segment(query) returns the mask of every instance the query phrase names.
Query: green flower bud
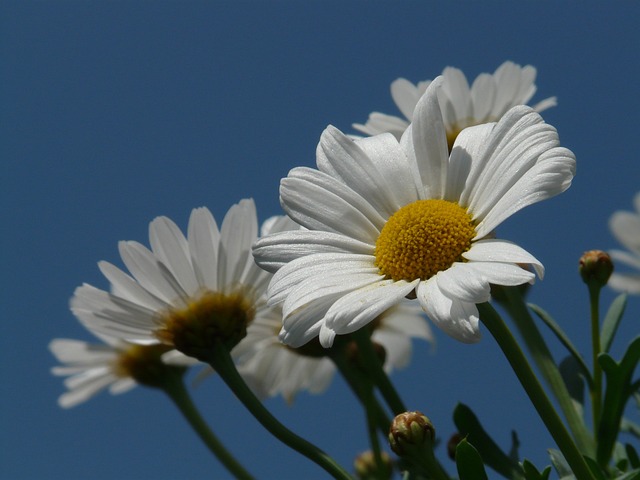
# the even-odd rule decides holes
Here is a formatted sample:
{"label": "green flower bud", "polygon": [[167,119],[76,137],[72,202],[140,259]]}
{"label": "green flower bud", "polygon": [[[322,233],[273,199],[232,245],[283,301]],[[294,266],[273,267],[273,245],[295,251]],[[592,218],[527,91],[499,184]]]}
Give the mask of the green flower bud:
{"label": "green flower bud", "polygon": [[395,417],[392,423],[388,437],[391,448],[396,454],[402,457],[421,451],[425,448],[431,449],[435,438],[435,428],[427,417],[420,412],[405,412]]}
{"label": "green flower bud", "polygon": [[602,287],[607,283],[614,269],[614,267],[610,257],[606,252],[599,250],[592,250],[584,253],[579,261],[579,272],[584,282],[589,285],[599,286]]}

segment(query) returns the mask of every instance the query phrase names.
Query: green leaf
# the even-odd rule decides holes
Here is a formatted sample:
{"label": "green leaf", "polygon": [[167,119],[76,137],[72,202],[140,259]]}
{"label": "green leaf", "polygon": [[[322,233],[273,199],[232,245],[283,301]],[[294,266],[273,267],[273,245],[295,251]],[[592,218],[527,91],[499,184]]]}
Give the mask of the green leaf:
{"label": "green leaf", "polygon": [[574,357],[580,368],[584,377],[589,385],[590,389],[593,385],[593,380],[590,371],[581,355],[561,328],[555,321],[550,314],[540,307],[534,304],[528,304],[529,308],[534,311],[543,322],[547,325],[569,352]]}
{"label": "green leaf", "polygon": [[628,472],[625,473],[615,478],[615,480],[639,480],[640,478],[640,469],[635,469],[635,470]]}
{"label": "green leaf", "polygon": [[574,356],[568,356],[560,363],[559,368],[560,373],[564,381],[570,396],[574,402],[574,405],[582,417],[582,415],[584,408],[585,389],[583,373],[581,368]]}
{"label": "green leaf", "polygon": [[627,300],[627,294],[621,294],[612,302],[602,324],[600,336],[601,352],[608,352],[612,343],[626,306]]}
{"label": "green leaf", "polygon": [[[506,455],[487,433],[482,426],[476,416],[469,407],[463,404],[458,404],[455,409],[453,415],[454,423],[461,434],[466,435],[469,440],[478,450],[485,464],[506,478],[511,479],[523,479],[522,470],[518,462]],[[517,436],[515,440],[517,443]]]}
{"label": "green leaf", "polygon": [[482,458],[476,449],[464,438],[456,447],[455,458],[457,470],[460,480],[488,480],[483,464]]}
{"label": "green leaf", "polygon": [[561,452],[558,450],[553,449],[549,449],[548,452],[550,456],[551,462],[553,466],[557,472],[560,478],[571,477],[573,476],[573,473]]}
{"label": "green leaf", "polygon": [[640,439],[640,425],[637,424],[625,418],[623,418],[621,423],[621,427],[620,430],[630,434]]}
{"label": "green leaf", "polygon": [[638,454],[633,446],[629,444],[625,444],[625,450],[631,467],[636,469],[640,468],[640,458]]}
{"label": "green leaf", "polygon": [[584,456],[585,460],[596,480],[607,480],[607,475],[597,462],[588,456]]}
{"label": "green leaf", "polygon": [[601,416],[597,431],[598,435],[597,457],[599,465],[607,465],[620,430],[623,412],[628,399],[633,394],[632,375],[640,359],[640,337],[636,337],[631,343],[619,364],[607,354],[603,353],[598,356],[598,361],[606,376],[607,380]]}
{"label": "green leaf", "polygon": [[551,472],[551,468],[552,467],[548,466],[540,473],[532,463],[525,459],[522,464],[522,468],[525,476],[525,480],[548,480],[549,476]]}

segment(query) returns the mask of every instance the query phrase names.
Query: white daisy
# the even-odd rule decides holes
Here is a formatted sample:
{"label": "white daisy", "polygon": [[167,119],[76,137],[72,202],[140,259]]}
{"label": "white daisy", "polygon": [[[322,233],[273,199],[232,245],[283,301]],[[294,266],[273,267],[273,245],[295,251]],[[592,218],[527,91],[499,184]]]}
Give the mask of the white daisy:
{"label": "white daisy", "polygon": [[111,293],[86,284],[77,289],[71,301],[71,311],[90,329],[138,343],[162,342],[189,356],[206,361],[215,342],[223,342],[229,350],[246,334],[246,328],[253,318],[266,308],[264,294],[270,275],[256,266],[251,255],[251,245],[256,240],[258,229],[255,206],[253,200],[244,200],[231,207],[226,215],[219,230],[211,213],[205,208],[194,209],[191,215],[186,239],[176,224],[166,217],[158,217],[150,223],[149,231],[151,250],[136,242],[119,242],[120,255],[131,276],[108,262],[99,262],[100,269],[111,284]]}
{"label": "white daisy", "polygon": [[358,330],[407,296],[415,296],[431,320],[452,336],[467,343],[479,340],[477,303],[489,301],[490,284],[517,285],[534,281],[535,275],[517,264],[531,264],[541,277],[543,272],[542,264],[522,248],[510,242],[493,238],[496,226],[521,208],[567,190],[575,172],[575,158],[572,152],[559,146],[557,131],[528,106],[514,107],[497,123],[467,128],[459,135],[449,157],[445,128],[436,95],[440,80],[432,82],[414,111],[413,122],[399,142],[387,133],[353,141],[331,126],[322,135],[317,151],[317,169],[295,167],[281,183],[280,194],[282,207],[293,220],[310,230],[275,233],[256,242],[253,255],[262,267],[276,272],[269,287],[270,303],[283,305],[282,341],[296,348],[319,335],[322,346],[331,346],[336,334],[347,334]]}
{"label": "white daisy", "polygon": [[[247,335],[232,352],[233,356],[238,364],[238,370],[255,392],[262,397],[283,396],[287,402],[292,402],[298,392],[305,390],[315,394],[324,392],[330,383],[336,370],[334,363],[326,355],[324,349],[305,346],[301,349],[293,349],[283,344],[277,336],[282,326],[282,310],[278,306],[270,312],[254,320],[247,329]],[[412,349],[411,339],[415,338],[433,341],[431,330],[423,317],[421,309],[413,303],[406,301],[392,308],[377,319],[376,326],[371,339],[385,349],[385,360],[384,367],[388,374],[394,369],[405,367],[410,361]],[[286,216],[274,216],[265,221],[261,228],[260,237],[279,232],[297,230],[302,228]]]}
{"label": "white daisy", "polygon": [[[443,85],[438,95],[450,148],[461,130],[469,126],[498,121],[509,109],[517,105],[527,104],[536,91],[536,69],[529,64],[523,67],[507,60],[495,70],[494,74],[484,73],[477,76],[470,88],[466,77],[462,71],[453,67],[446,67],[442,72]],[[431,82],[427,80],[414,84],[403,78],[397,78],[391,85],[391,96],[405,118],[388,115],[377,112],[371,113],[366,124],[353,124],[353,128],[368,135],[373,135],[386,132],[391,133],[399,139],[413,118],[415,107]],[[556,97],[550,97],[536,104],[533,109],[539,112],[556,105]]]}
{"label": "white daisy", "polygon": [[609,253],[614,262],[618,262],[616,266],[621,264],[636,270],[636,272],[620,273],[614,271],[609,280],[608,285],[617,291],[635,294],[640,294],[640,191],[634,196],[634,202],[635,212],[623,211],[617,211],[610,218],[609,225],[612,232],[615,237],[628,251],[617,250],[611,250]]}
{"label": "white daisy", "polygon": [[108,389],[111,394],[119,394],[129,391],[139,383],[134,377],[143,380],[138,376],[145,365],[151,365],[155,367],[162,364],[161,356],[168,348],[163,345],[135,345],[103,335],[98,336],[105,342],[101,344],[93,344],[83,341],[68,339],[55,339],[50,342],[49,348],[58,361],[64,365],[52,368],[52,374],[59,376],[66,376],[64,383],[68,391],[59,397],[59,405],[64,408],[70,408],[86,401],[104,389]]}

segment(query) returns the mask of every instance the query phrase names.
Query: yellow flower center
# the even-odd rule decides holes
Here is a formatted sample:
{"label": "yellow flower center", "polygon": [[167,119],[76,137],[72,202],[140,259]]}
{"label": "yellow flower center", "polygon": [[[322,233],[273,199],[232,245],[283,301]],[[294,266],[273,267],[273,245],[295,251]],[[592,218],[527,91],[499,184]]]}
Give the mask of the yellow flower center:
{"label": "yellow flower center", "polygon": [[114,374],[123,378],[132,378],[141,384],[152,386],[160,385],[164,381],[171,370],[176,368],[163,363],[161,358],[163,354],[172,349],[166,345],[158,344],[152,345],[132,345],[120,352],[112,367]]}
{"label": "yellow flower center", "polygon": [[382,274],[395,280],[403,280],[412,281],[416,279],[426,280],[440,271],[447,270],[455,261],[463,261],[461,255],[471,247],[471,242],[475,234],[475,227],[470,214],[456,203],[438,199],[420,200],[403,207],[392,215],[384,226],[377,240],[375,249],[376,265]]}
{"label": "yellow flower center", "polygon": [[196,358],[207,363],[215,346],[222,344],[230,351],[245,335],[247,327],[254,317],[255,309],[252,296],[240,291],[227,294],[219,292],[205,291],[202,295],[189,301],[186,307],[180,309],[174,308],[170,309],[160,316],[158,320],[160,327],[155,333],[156,337],[165,344],[169,344],[186,355]]}

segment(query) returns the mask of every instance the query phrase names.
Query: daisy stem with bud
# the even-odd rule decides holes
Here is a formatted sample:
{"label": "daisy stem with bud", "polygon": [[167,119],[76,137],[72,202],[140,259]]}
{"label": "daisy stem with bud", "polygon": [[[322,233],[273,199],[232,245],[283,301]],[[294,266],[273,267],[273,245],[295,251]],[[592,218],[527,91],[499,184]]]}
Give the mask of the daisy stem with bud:
{"label": "daisy stem with bud", "polygon": [[605,252],[598,250],[591,250],[584,253],[579,261],[579,272],[582,279],[588,288],[590,303],[591,331],[592,343],[593,385],[590,391],[592,410],[593,432],[597,436],[597,426],[599,425],[602,408],[602,369],[598,361],[598,357],[601,351],[599,304],[600,291],[607,283],[613,271],[613,264],[609,255]]}
{"label": "daisy stem with bud", "polygon": [[220,376],[225,383],[248,410],[273,436],[289,447],[308,458],[326,471],[334,478],[340,480],[352,480],[351,475],[347,472],[328,455],[317,447],[294,433],[277,420],[264,406],[247,385],[239,374],[227,348],[218,340],[212,351],[208,362]]}
{"label": "daisy stem with bud", "polygon": [[573,472],[577,478],[596,480],[582,455],[553,406],[533,371],[520,347],[510,331],[500,316],[489,303],[478,304],[481,320],[497,342],[548,430],[551,434]]}
{"label": "daisy stem with bud", "polygon": [[200,414],[198,410],[185,387],[181,377],[167,377],[165,384],[161,387],[171,399],[207,447],[233,476],[240,480],[253,480],[254,477],[248,472],[244,468],[232,455],[208,426]]}

